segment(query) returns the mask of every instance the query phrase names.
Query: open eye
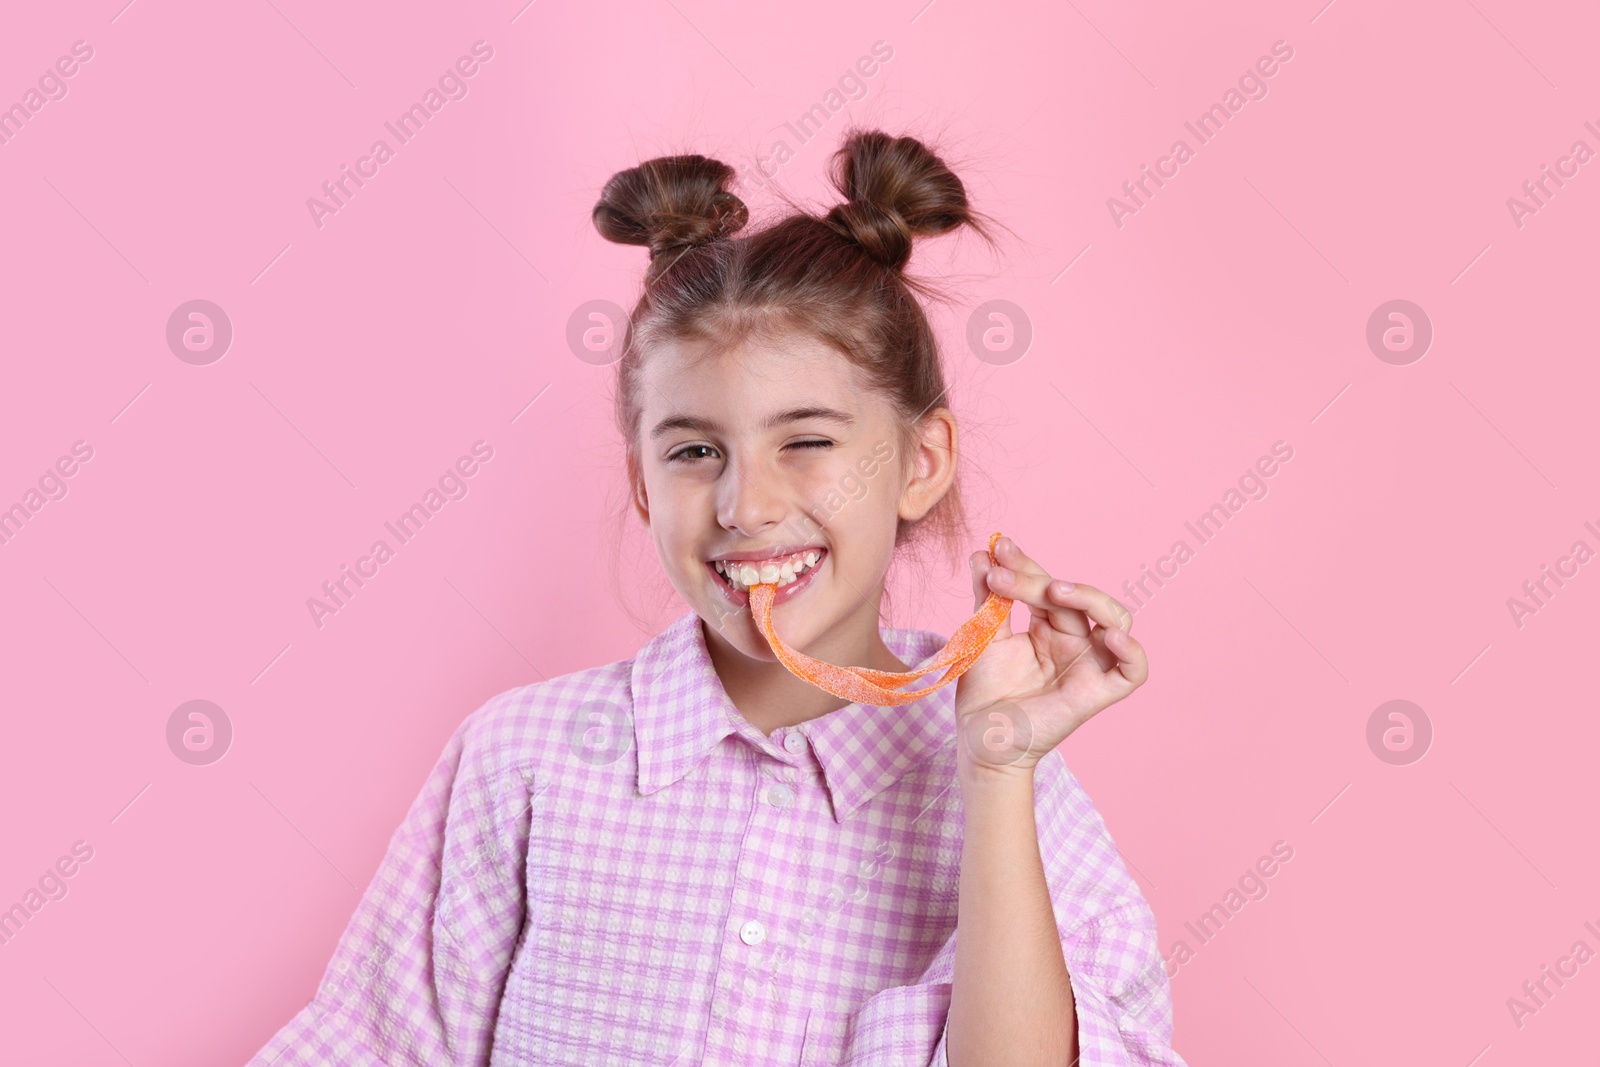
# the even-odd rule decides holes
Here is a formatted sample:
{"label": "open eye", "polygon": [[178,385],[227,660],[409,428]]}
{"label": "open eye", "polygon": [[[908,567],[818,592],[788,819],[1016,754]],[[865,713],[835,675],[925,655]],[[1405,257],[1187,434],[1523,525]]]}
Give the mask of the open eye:
{"label": "open eye", "polygon": [[717,454],[716,449],[709,445],[703,444],[691,444],[676,450],[667,456],[667,462],[692,462],[707,458],[714,458]]}

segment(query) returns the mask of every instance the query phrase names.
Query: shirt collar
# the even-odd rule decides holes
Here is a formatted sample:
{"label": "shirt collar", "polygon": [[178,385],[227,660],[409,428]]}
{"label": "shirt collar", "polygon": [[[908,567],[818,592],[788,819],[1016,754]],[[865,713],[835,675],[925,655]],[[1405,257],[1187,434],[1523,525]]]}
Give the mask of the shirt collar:
{"label": "shirt collar", "polygon": [[[691,610],[641,648],[630,667],[639,792],[645,796],[679,780],[708,757],[712,749],[729,733],[736,733],[753,747],[791,765],[802,761],[749,723],[730,701],[710,661],[699,616]],[[839,823],[954,735],[953,687],[947,686],[907,706],[878,707],[852,704],[785,730],[804,735],[820,766]],[[946,642],[937,633],[884,627],[879,631],[887,647],[902,661],[916,667],[932,658]]]}

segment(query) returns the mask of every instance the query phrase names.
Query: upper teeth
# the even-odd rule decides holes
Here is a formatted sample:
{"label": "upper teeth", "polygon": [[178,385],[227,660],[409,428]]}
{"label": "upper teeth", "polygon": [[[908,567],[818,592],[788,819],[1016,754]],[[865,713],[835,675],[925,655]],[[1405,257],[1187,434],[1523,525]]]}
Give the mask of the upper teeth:
{"label": "upper teeth", "polygon": [[716,570],[727,577],[730,584],[737,589],[745,590],[756,584],[775,584],[781,587],[791,584],[815,565],[821,554],[813,549],[789,556],[761,561],[714,561]]}

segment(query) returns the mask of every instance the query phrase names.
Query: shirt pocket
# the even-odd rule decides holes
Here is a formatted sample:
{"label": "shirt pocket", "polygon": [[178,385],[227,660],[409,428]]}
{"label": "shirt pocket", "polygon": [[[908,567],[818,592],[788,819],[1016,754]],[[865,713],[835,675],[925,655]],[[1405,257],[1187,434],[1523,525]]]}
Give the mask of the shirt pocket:
{"label": "shirt pocket", "polygon": [[849,1058],[852,1062],[913,1067],[926,1067],[945,1027],[951,988],[947,982],[888,987],[873,995],[854,1011],[812,1009],[808,1014],[799,1067],[837,1067]]}

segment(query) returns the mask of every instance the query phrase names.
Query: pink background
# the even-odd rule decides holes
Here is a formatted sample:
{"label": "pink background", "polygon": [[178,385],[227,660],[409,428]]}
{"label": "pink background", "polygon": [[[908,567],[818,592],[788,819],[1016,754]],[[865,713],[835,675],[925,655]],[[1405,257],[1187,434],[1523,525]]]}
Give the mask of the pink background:
{"label": "pink background", "polygon": [[[1545,1064],[1594,1055],[1600,962],[1590,962],[1519,1028],[1506,1002],[1600,923],[1593,672],[1600,565],[1591,561],[1519,628],[1506,602],[1600,523],[1595,439],[1594,236],[1600,216],[1600,162],[1590,162],[1519,228],[1505,202],[1600,124],[1592,6],[1470,2],[1192,5],[746,4],[708,0],[610,6],[500,0],[407,11],[388,5],[100,0],[19,8],[0,37],[0,104],[18,100],[79,39],[95,54],[0,150],[5,227],[0,506],[11,506],[79,439],[94,454],[0,551],[5,725],[0,907],[18,901],[76,840],[95,854],[0,952],[0,1060],[11,1063],[211,1065],[242,1062],[308,999],[387,842],[453,727],[494,693],[628,654],[679,612],[636,525],[623,525],[608,368],[577,359],[564,338],[569,315],[589,299],[632,304],[645,254],[599,240],[587,215],[606,177],[650,154],[702,150],[738,166],[753,210],[773,206],[753,167],[782,138],[795,153],[777,177],[796,196],[831,203],[819,173],[848,121],[938,138],[981,206],[1015,231],[998,257],[968,238],[924,245],[916,265],[948,275],[957,300],[937,312],[963,421],[975,538],[1000,527],[1059,574],[1116,591],[1183,537],[1196,553],[1138,614],[1152,679],[1065,745],[1159,916],[1164,952],[1182,938],[1196,951],[1175,976],[1176,1048],[1194,1064]],[[495,454],[432,522],[319,630],[305,604],[480,438]],[[304,203],[369,145],[478,39],[495,55],[320,229]],[[964,575],[905,570],[892,622],[948,631],[971,609]],[[173,309],[198,297],[222,306],[236,334],[224,358],[203,367],[178,360],[164,338]],[[1364,338],[1373,309],[1394,298],[1420,304],[1436,331],[1424,358],[1401,367],[1379,360]],[[235,729],[225,759],[194,767],[168,749],[167,719],[192,698],[220,704]],[[1021,306],[1036,334],[1021,360],[980,361],[963,340],[973,308],[995,298]],[[1425,759],[1393,766],[1368,747],[1368,716],[1392,698],[1416,702],[1435,731]],[[1279,440],[1294,458],[1204,547],[1184,529]],[[1184,129],[1280,39],[1295,53],[1209,145]],[[894,54],[809,145],[784,129],[880,39]],[[1185,930],[1280,840],[1295,857],[1203,947]],[[1196,155],[1119,229],[1105,203],[1182,136]]]}

